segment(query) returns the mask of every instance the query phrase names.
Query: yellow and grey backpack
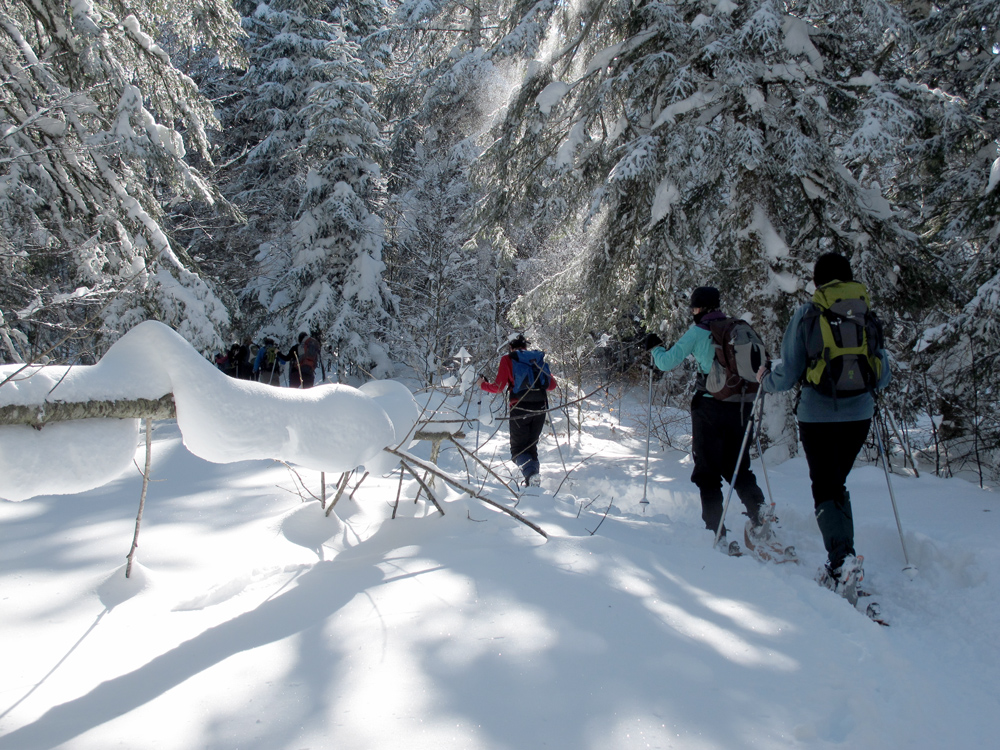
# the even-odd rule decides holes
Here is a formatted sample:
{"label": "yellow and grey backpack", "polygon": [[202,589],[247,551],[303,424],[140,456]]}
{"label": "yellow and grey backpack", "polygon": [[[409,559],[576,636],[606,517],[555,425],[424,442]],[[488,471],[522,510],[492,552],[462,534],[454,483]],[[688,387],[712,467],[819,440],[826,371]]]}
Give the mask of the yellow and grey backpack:
{"label": "yellow and grey backpack", "polygon": [[804,383],[826,396],[841,397],[855,396],[875,389],[882,373],[882,361],[877,352],[885,346],[882,323],[870,308],[870,300],[866,287],[859,282],[845,282],[835,281],[818,288],[814,291],[812,310],[803,317],[808,357]]}

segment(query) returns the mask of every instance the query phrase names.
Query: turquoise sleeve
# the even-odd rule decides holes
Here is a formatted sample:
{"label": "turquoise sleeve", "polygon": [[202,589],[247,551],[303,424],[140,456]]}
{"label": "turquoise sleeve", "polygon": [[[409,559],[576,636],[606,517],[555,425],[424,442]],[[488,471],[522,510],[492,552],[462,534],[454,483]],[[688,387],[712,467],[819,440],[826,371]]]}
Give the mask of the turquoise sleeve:
{"label": "turquoise sleeve", "polygon": [[659,370],[670,371],[682,363],[685,358],[693,353],[695,346],[701,337],[697,327],[691,326],[684,334],[669,350],[661,346],[656,347],[651,351],[654,363]]}

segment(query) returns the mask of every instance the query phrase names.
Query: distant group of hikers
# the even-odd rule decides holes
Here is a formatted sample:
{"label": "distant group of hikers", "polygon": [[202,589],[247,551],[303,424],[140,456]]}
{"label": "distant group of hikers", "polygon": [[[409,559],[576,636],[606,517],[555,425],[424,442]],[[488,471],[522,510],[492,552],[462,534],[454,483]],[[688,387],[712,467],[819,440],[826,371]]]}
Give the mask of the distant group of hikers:
{"label": "distant group of hikers", "polygon": [[[691,480],[699,488],[704,524],[717,535],[721,550],[739,554],[739,543],[727,542],[723,516],[723,480],[732,484],[748,515],[745,538],[749,545],[771,540],[773,514],[750,468],[749,447],[758,395],[802,387],[796,409],[800,440],[809,469],[815,515],[828,557],[818,579],[836,592],[861,580],[863,573],[854,545],[853,509],[845,481],[868,435],[875,409],[875,393],[889,384],[890,372],[880,323],[869,308],[868,290],[855,279],[847,257],[828,252],[817,259],[813,270],[814,298],[796,309],[780,344],[781,359],[772,365],[766,358],[761,340],[747,323],[724,315],[718,288],[697,287],[690,297],[691,327],[668,349],[657,334],[648,334],[643,342],[658,370],[670,371],[692,355],[698,367],[691,407],[693,468]],[[478,387],[490,393],[508,392],[510,403],[510,451],[526,486],[539,485],[538,441],[545,423],[548,392],[557,386],[540,351],[530,351],[523,334],[508,341],[508,353],[501,358],[495,379],[479,376]]]}
{"label": "distant group of hikers", "polygon": [[226,374],[239,379],[254,380],[279,387],[286,365],[288,386],[292,388],[311,388],[315,383],[315,375],[320,363],[320,335],[314,330],[311,334],[300,332],[296,343],[285,353],[281,352],[273,338],[267,337],[262,345],[254,345],[248,337],[241,343],[233,343],[225,353],[218,353],[215,358],[215,365]]}

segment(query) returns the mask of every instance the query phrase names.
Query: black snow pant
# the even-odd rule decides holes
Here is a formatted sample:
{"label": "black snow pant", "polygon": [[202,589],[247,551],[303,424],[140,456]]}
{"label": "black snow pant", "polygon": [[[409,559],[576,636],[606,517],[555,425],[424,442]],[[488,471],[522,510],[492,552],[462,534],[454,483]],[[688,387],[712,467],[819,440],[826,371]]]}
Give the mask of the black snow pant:
{"label": "black snow pant", "polygon": [[849,494],[846,488],[846,480],[869,432],[871,419],[856,421],[799,423],[800,439],[808,464],[816,517],[828,555],[828,566],[832,572],[841,566],[846,555],[855,555],[853,514]]}
{"label": "black snow pant", "polygon": [[543,401],[527,403],[520,401],[511,405],[509,426],[511,457],[521,470],[525,480],[535,474],[539,473],[538,442],[545,424],[547,403]]}
{"label": "black snow pant", "polygon": [[[743,439],[752,411],[752,403],[731,403],[718,400],[701,392],[696,392],[691,405],[694,469],[690,480],[699,487],[702,505],[702,518],[709,530],[716,531],[722,519],[723,503],[722,481],[731,482],[735,471]],[[756,521],[764,497],[750,468],[749,439],[733,487],[745,507],[748,516]]]}

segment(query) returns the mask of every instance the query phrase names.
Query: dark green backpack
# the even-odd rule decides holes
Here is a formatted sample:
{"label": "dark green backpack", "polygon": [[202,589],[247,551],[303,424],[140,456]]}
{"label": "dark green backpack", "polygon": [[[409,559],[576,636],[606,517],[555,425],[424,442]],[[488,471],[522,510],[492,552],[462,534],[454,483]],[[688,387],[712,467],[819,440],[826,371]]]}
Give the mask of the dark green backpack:
{"label": "dark green backpack", "polygon": [[267,345],[261,363],[261,371],[271,371],[275,368],[278,352],[277,347],[273,345]]}

